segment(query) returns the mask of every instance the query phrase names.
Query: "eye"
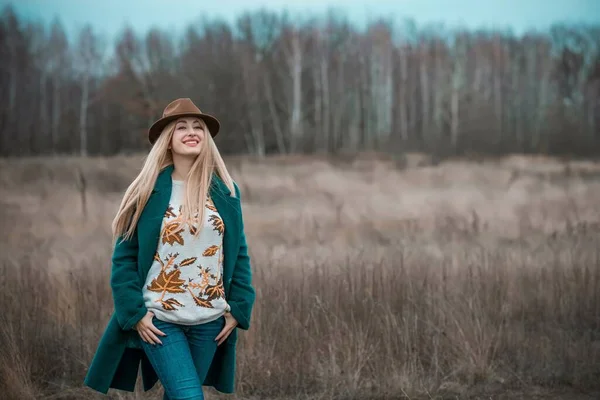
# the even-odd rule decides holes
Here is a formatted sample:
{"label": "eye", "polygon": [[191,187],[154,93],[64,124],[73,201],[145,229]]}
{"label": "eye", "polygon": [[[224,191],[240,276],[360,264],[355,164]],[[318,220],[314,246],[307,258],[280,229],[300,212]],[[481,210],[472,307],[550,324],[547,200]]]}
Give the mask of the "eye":
{"label": "eye", "polygon": [[203,127],[199,126],[197,126],[193,129],[199,129],[203,130]]}
{"label": "eye", "polygon": [[187,128],[184,126],[180,126],[176,129],[180,130],[184,130]]}

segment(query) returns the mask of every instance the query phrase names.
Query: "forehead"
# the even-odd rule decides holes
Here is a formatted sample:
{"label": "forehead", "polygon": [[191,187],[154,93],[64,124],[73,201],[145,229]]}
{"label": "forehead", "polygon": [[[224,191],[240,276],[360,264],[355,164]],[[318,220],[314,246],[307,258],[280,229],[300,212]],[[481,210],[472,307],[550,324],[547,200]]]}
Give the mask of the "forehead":
{"label": "forehead", "polygon": [[182,123],[186,123],[201,122],[199,118],[197,117],[180,117],[182,118],[178,118],[176,122],[177,124]]}

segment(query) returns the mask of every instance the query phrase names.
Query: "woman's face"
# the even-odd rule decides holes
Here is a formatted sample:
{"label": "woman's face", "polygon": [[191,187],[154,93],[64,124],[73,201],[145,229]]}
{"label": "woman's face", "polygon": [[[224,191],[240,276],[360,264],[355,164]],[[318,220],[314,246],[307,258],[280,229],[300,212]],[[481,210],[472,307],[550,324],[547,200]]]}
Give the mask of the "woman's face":
{"label": "woman's face", "polygon": [[174,154],[185,156],[197,156],[200,152],[202,143],[205,138],[205,132],[204,125],[197,117],[184,117],[177,120],[171,142],[171,149]]}

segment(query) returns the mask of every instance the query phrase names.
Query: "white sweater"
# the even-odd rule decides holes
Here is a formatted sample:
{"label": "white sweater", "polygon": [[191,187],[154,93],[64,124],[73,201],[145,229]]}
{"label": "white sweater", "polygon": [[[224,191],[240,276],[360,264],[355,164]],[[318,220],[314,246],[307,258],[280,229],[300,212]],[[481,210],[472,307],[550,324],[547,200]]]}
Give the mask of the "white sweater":
{"label": "white sweater", "polygon": [[213,321],[230,309],[225,298],[223,283],[223,258],[222,247],[224,224],[211,199],[207,199],[203,225],[197,238],[192,235],[199,225],[187,226],[180,231],[173,234],[173,230],[181,224],[181,206],[185,188],[184,181],[173,181],[172,192],[168,208],[163,218],[158,247],[154,257],[154,261],[148,273],[143,289],[143,294],[146,308],[154,313],[158,319],[184,325],[193,325]]}

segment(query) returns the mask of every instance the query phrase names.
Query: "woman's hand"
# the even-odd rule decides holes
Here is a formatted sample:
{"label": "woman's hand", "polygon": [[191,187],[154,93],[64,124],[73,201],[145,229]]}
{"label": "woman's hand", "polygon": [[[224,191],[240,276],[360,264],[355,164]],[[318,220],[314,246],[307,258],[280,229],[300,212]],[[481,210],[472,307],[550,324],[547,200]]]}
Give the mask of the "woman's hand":
{"label": "woman's hand", "polygon": [[217,346],[218,346],[224,342],[231,333],[238,323],[229,311],[224,314],[225,320],[225,325],[221,331],[217,336],[214,341],[218,341]]}
{"label": "woman's hand", "polygon": [[144,317],[135,325],[135,328],[138,332],[142,340],[146,342],[146,343],[155,344],[157,343],[162,344],[162,343],[156,335],[166,336],[166,334],[161,331],[153,325],[152,320],[154,314],[149,310]]}

